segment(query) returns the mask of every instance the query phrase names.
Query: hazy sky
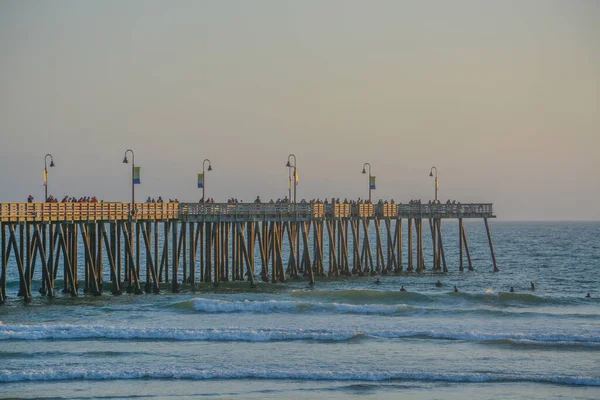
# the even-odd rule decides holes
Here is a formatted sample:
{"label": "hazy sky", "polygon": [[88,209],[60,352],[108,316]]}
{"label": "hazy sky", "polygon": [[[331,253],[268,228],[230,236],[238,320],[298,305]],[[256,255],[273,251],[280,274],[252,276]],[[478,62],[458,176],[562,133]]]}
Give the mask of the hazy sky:
{"label": "hazy sky", "polygon": [[600,220],[600,1],[280,1],[59,1],[0,0],[0,201],[24,201],[30,192],[40,201],[43,197],[43,158],[50,152],[58,165],[49,171],[49,192],[57,197],[95,195],[109,202],[130,199],[130,165],[121,164],[125,149],[134,148],[143,183],[135,188],[139,201],[150,195],[196,202],[202,195],[195,182],[204,158],[211,159],[214,170],[207,175],[207,196],[222,202],[233,196],[250,202],[259,194],[264,199],[287,196],[287,154],[296,153],[300,178],[298,197],[368,197],[366,176],[361,174],[363,162],[371,162],[378,187],[372,196],[406,202],[412,198],[431,199],[434,181],[427,176],[433,164],[439,169],[440,198],[472,202],[493,202],[502,220]]}

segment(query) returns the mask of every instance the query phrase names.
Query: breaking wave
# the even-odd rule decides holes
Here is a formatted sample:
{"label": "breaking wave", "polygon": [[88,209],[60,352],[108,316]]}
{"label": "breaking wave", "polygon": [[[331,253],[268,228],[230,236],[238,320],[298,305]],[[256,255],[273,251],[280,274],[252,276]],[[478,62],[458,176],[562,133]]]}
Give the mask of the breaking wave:
{"label": "breaking wave", "polygon": [[354,303],[376,302],[387,303],[401,302],[411,304],[423,304],[458,301],[473,303],[491,304],[497,306],[540,306],[574,304],[589,303],[586,299],[578,298],[562,298],[541,296],[530,293],[517,293],[486,291],[481,293],[451,292],[441,292],[437,294],[423,294],[409,291],[405,292],[385,290],[365,290],[293,290],[291,296],[304,299],[318,299],[330,301],[343,301]]}
{"label": "breaking wave", "polygon": [[419,312],[420,308],[403,304],[385,305],[387,304],[366,304],[360,305],[343,303],[327,302],[302,302],[279,300],[255,301],[244,300],[242,301],[230,301],[198,298],[176,304],[177,308],[193,308],[194,310],[209,313],[241,313],[245,312],[256,313],[261,313],[284,312],[288,313],[309,312],[326,312],[356,314],[397,314],[415,311]]}
{"label": "breaking wave", "polygon": [[[168,306],[181,311],[209,313],[214,314],[243,313],[266,314],[277,313],[300,314],[304,313],[313,314],[319,313],[396,316],[418,316],[427,314],[438,315],[443,314],[492,316],[497,317],[527,317],[533,315],[551,318],[570,316],[580,318],[596,318],[596,313],[583,310],[579,313],[566,313],[557,308],[555,312],[547,309],[537,311],[531,308],[511,307],[498,307],[477,303],[467,306],[453,307],[451,303],[443,302],[415,305],[398,302],[378,303],[374,293],[369,293],[368,300],[372,303],[360,303],[355,299],[356,295],[343,292],[341,298],[329,299],[317,295],[317,299],[302,297],[297,300],[225,300],[202,298],[196,298],[175,303]],[[324,296],[331,297],[330,293]]]}
{"label": "breaking wave", "polygon": [[369,339],[399,339],[404,338],[454,340],[481,342],[527,344],[537,344],[541,346],[583,346],[600,348],[600,334],[561,334],[525,332],[496,332],[468,331],[458,332],[448,329],[427,330],[411,329],[382,330],[302,329],[277,329],[273,328],[263,329],[241,328],[174,328],[162,327],[154,328],[93,325],[47,324],[25,325],[0,325],[0,340],[80,340],[84,339],[149,340],[206,341],[259,342],[308,340],[319,341],[345,341],[364,338]]}
{"label": "breaking wave", "polygon": [[245,369],[236,368],[206,369],[184,369],[164,367],[159,369],[143,367],[135,371],[114,369],[79,369],[47,368],[43,370],[30,369],[14,371],[4,369],[0,371],[0,382],[41,381],[94,380],[132,380],[139,379],[176,380],[260,379],[269,380],[343,381],[389,381],[400,380],[474,383],[489,382],[527,382],[584,386],[600,386],[600,379],[583,376],[566,376],[524,375],[505,373],[427,373],[396,371],[376,372],[355,369],[345,370],[331,370],[265,369],[261,368]]}

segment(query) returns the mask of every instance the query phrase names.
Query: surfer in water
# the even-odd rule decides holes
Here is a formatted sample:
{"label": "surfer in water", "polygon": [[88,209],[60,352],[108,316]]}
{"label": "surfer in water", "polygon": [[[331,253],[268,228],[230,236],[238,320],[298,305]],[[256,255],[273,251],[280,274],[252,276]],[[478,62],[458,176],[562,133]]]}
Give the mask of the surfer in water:
{"label": "surfer in water", "polygon": [[440,280],[438,280],[435,285],[437,286],[435,287],[442,287],[442,284]]}
{"label": "surfer in water", "polygon": [[591,294],[590,293],[586,293],[588,294],[584,297],[588,298],[591,298]]}
{"label": "surfer in water", "polygon": [[458,288],[456,287],[458,286],[454,286],[454,292],[457,293],[459,292]]}
{"label": "surfer in water", "polygon": [[375,284],[379,285],[380,284],[381,284],[380,280],[378,277],[375,282]]}
{"label": "surfer in water", "polygon": [[514,293],[515,292],[514,287],[511,286],[510,291],[512,293]]}
{"label": "surfer in water", "polygon": [[406,290],[403,285],[400,290],[402,292],[406,292]]}
{"label": "surfer in water", "polygon": [[531,286],[531,291],[535,291],[536,289],[535,284],[532,282],[530,282]]}

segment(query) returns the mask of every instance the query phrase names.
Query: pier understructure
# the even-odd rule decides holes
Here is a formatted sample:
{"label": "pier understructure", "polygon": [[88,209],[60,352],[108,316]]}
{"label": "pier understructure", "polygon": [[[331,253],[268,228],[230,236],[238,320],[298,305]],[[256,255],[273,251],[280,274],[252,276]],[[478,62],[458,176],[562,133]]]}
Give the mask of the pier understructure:
{"label": "pier understructure", "polygon": [[[157,293],[166,286],[177,293],[183,284],[217,283],[228,281],[248,281],[253,287],[256,280],[276,283],[303,276],[312,284],[320,277],[347,275],[383,275],[393,273],[423,273],[426,269],[423,250],[424,242],[431,240],[433,259],[430,271],[448,272],[442,237],[442,220],[459,220],[460,271],[464,270],[464,254],[470,271],[473,267],[463,219],[484,219],[495,273],[498,271],[488,219],[494,217],[492,204],[297,204],[293,203],[273,204],[122,203],[103,202],[99,203],[0,203],[1,263],[0,288],[0,305],[6,301],[6,284],[9,265],[17,266],[19,279],[19,296],[30,302],[34,289],[45,296],[55,296],[58,290],[76,297],[81,292],[99,296],[107,287],[114,293]],[[260,261],[260,274],[255,275],[255,259]],[[403,222],[408,225],[404,238]],[[40,286],[33,288],[34,277]],[[403,255],[403,239],[407,252]],[[54,287],[57,280],[62,287]]]}

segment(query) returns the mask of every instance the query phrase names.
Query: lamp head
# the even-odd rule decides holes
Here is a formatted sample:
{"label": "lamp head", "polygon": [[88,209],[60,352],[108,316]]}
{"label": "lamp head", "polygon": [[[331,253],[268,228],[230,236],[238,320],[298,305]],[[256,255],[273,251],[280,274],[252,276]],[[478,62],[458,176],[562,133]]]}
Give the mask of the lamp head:
{"label": "lamp head", "polygon": [[433,177],[433,174],[431,170],[429,176],[429,177]]}
{"label": "lamp head", "polygon": [[286,167],[291,167],[291,165],[289,161],[289,159],[286,164]]}
{"label": "lamp head", "polygon": [[366,170],[363,166],[362,174],[366,174]]}
{"label": "lamp head", "polygon": [[50,167],[54,167],[55,165],[52,159],[51,160]]}
{"label": "lamp head", "polygon": [[123,163],[127,164],[128,162],[128,160],[126,156],[125,156],[123,160]]}
{"label": "lamp head", "polygon": [[212,167],[211,164],[209,164],[208,171],[212,171]]}

